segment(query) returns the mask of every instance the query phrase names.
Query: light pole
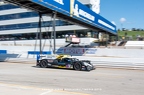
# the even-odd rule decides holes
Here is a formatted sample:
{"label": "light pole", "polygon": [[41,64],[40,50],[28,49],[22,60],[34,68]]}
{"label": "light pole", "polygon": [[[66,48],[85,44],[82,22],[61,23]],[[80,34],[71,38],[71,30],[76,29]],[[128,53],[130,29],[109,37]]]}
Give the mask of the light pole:
{"label": "light pole", "polygon": [[123,23],[121,23],[121,31],[123,31]]}

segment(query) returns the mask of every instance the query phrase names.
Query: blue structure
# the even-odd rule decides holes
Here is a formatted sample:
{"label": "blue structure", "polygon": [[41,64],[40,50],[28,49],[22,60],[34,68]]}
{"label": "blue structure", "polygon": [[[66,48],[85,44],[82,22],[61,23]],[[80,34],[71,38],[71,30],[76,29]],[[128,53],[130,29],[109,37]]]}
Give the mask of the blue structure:
{"label": "blue structure", "polygon": [[106,32],[113,35],[117,35],[116,26],[106,19],[99,15],[95,13],[84,5],[78,1],[76,0],[3,0],[5,1],[16,4],[17,5],[33,10],[43,14],[50,15],[53,11],[57,12],[57,17],[74,23],[78,24],[96,31]]}
{"label": "blue structure", "polygon": [[7,50],[0,50],[0,54],[7,54]]}
{"label": "blue structure", "polygon": [[[37,55],[41,54],[40,53],[40,51],[28,51],[28,54]],[[51,51],[43,51],[42,54],[44,54],[48,55],[52,54]]]}

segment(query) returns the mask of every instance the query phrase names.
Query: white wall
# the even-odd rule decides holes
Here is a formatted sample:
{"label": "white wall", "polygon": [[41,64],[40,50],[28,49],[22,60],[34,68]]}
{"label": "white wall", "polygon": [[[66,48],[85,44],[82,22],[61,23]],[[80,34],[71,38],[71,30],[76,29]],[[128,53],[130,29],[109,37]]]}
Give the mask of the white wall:
{"label": "white wall", "polygon": [[[0,50],[7,50],[15,52],[13,51],[20,51],[18,52],[25,51],[32,51],[39,50],[39,46],[40,44],[39,40],[20,40],[22,41],[18,40],[14,40],[16,41],[0,41]],[[42,49],[45,51],[50,49],[50,41],[51,41],[53,47],[53,40],[49,40],[48,39],[46,40],[42,40]],[[88,44],[90,45],[93,40],[96,40],[93,38],[80,38],[81,42],[80,44],[88,45]],[[56,39],[56,46],[57,48],[62,47],[63,47],[67,44],[69,43],[65,43],[65,39]]]}
{"label": "white wall", "polygon": [[[94,48],[95,50],[94,52],[91,48],[90,50],[85,50],[85,52],[80,54],[81,55],[99,56],[108,57],[108,56],[113,57],[129,57],[140,58],[144,58],[144,48],[134,48],[136,49],[132,48],[134,49],[122,48]],[[19,54],[19,57],[28,57],[27,51],[28,52],[29,51],[39,51],[39,41],[33,40],[25,40],[21,41],[0,41],[0,50],[7,50],[9,54]],[[56,39],[56,47],[57,49],[64,46],[65,44],[66,46],[65,39]],[[44,49],[42,46],[43,51],[48,51],[50,50],[49,41],[50,40],[42,40],[42,45],[44,45]],[[68,51],[70,54],[75,53],[79,55],[79,51],[82,51],[86,48],[79,48],[79,49],[78,51],[75,47],[74,49],[68,49],[67,53]],[[82,42],[85,43],[85,42],[88,43],[89,41],[89,43],[94,39],[90,38],[82,38]],[[30,56],[29,57],[33,57],[32,55]],[[140,42],[141,44],[143,43],[141,42]],[[63,49],[62,53],[64,51]],[[47,44],[44,44],[45,43]]]}
{"label": "white wall", "polygon": [[127,46],[144,46],[144,41],[129,41],[124,45]]}

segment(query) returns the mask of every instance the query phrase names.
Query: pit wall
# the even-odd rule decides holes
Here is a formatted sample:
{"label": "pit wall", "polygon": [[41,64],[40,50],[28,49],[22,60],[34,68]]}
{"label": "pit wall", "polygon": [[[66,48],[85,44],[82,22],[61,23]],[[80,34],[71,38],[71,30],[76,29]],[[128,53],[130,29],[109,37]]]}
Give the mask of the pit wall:
{"label": "pit wall", "polygon": [[144,47],[144,41],[129,41],[124,45],[127,46],[136,46],[140,47],[140,46]]}
{"label": "pit wall", "polygon": [[[29,51],[40,51],[40,46],[39,48],[40,43],[39,40],[16,40],[12,41],[0,41],[0,50],[5,50],[9,51],[6,53],[13,54],[17,53],[20,54],[27,53]],[[48,40],[43,39],[41,45],[42,43],[42,48],[41,46],[42,51],[51,51],[53,46],[53,40],[50,40],[46,39]],[[80,45],[85,45],[96,46],[94,45],[98,46],[99,45],[95,43],[91,43],[96,39],[92,38],[80,38]],[[61,47],[63,47],[68,44],[67,42],[66,44],[65,39],[56,39],[56,47],[57,49]],[[50,42],[52,46],[51,48],[50,46]]]}
{"label": "pit wall", "polygon": [[[60,54],[69,54],[75,56],[82,56],[97,57],[118,57],[125,58],[123,57],[128,58],[144,58],[144,49],[119,49],[103,48],[61,48],[55,51],[57,52],[55,53]],[[33,53],[28,53],[32,51],[21,50],[20,52],[17,48],[17,50],[7,50],[7,53],[5,54],[0,54],[0,61],[3,61],[8,60],[12,58],[32,58],[36,59],[37,57],[37,55]],[[49,55],[51,51],[43,51],[47,53],[43,54],[44,55]]]}
{"label": "pit wall", "polygon": [[[140,58],[144,58],[144,47],[142,46],[133,46],[116,47],[107,47],[99,48],[101,47],[93,48],[69,48],[63,47],[65,43],[63,38],[56,41],[57,44],[56,51],[57,54],[69,54],[75,56],[93,56],[110,57],[123,57]],[[7,60],[11,58],[36,58],[39,51],[39,41],[33,41],[35,40],[30,41],[26,41],[27,40],[23,41],[1,41],[0,44],[0,61],[3,60]],[[49,45],[49,41],[47,39],[46,43],[43,39],[42,44],[42,49],[46,56],[47,55],[52,54],[52,50]]]}

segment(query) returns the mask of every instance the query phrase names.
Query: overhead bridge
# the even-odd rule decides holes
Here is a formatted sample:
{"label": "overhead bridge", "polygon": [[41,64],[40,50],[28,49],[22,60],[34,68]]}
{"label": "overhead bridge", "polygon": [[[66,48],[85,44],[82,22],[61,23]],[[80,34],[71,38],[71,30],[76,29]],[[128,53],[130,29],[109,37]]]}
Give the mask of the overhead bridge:
{"label": "overhead bridge", "polygon": [[36,11],[43,14],[49,15],[53,13],[54,12],[56,12],[56,17],[60,18],[67,21],[72,22],[72,23],[80,25],[87,28],[101,32],[106,32],[111,35],[117,35],[116,26],[106,19],[98,14],[97,14],[90,9],[89,8],[78,1],[76,0],[3,0],[5,1],[19,6],[22,7],[35,11]]}

